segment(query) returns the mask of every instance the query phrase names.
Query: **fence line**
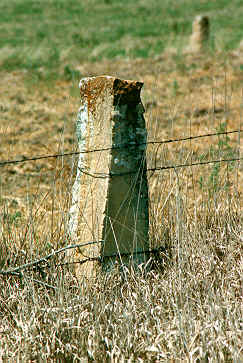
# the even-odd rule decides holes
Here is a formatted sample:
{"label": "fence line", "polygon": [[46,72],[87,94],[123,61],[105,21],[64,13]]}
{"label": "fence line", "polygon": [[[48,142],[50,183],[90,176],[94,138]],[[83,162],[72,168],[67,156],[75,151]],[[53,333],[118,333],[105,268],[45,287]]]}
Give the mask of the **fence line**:
{"label": "fence line", "polygon": [[[152,171],[152,172],[164,170],[174,169],[193,166],[204,165],[215,163],[226,162],[233,162],[243,160],[243,156],[242,158],[222,159],[215,160],[211,160],[203,162],[190,163],[173,165],[168,166],[164,166],[151,168],[147,168],[146,171]],[[116,176],[120,176],[136,174],[138,172],[136,171],[132,171],[120,173],[111,173],[107,174],[103,173],[95,173],[95,172],[92,174],[81,168],[78,169],[85,174],[94,178],[102,179]]]}
{"label": "fence line", "polygon": [[[32,262],[29,262],[15,268],[7,270],[0,270],[0,275],[7,276],[14,276],[22,279],[24,270],[37,268],[41,273],[44,268],[50,268],[50,265],[46,263],[50,259],[54,257],[58,254],[67,250],[76,248],[83,247],[90,245],[97,244],[104,242],[103,239],[99,241],[93,241],[71,245],[66,246],[51,253],[43,257]],[[158,257],[161,252],[165,254],[167,251],[165,247],[161,246],[160,247],[146,250],[126,253],[117,253],[109,255],[105,255],[97,257],[88,257],[82,260],[71,262],[67,262],[63,263],[55,264],[55,267],[62,267],[77,264],[81,265],[92,261],[96,261],[102,264],[102,262],[106,259],[117,257],[125,257],[137,254],[146,254],[155,257],[156,262],[156,255],[158,259]],[[234,158],[230,159],[213,160],[203,162],[182,164],[172,166],[168,166],[152,168],[147,169],[147,171],[158,171],[170,169],[200,165],[204,165],[212,163],[229,162],[243,160],[243,158]],[[57,291],[57,287],[51,285],[43,281],[38,280],[32,278],[28,276],[23,277],[31,280],[36,283],[44,286]],[[99,176],[88,174],[93,177],[99,178],[118,176],[136,173],[134,172],[129,172],[125,173],[121,173],[117,174],[112,173],[110,174]],[[44,266],[40,266],[44,263],[47,264]]]}
{"label": "fence line", "polygon": [[[103,241],[89,242],[79,245],[79,247],[90,245],[86,250],[92,252],[85,255],[79,252],[81,261],[72,262],[81,265],[76,271],[77,275],[93,276],[95,261],[109,268],[118,258],[123,265],[131,264],[131,255],[134,265],[146,264],[149,260],[149,254],[158,253],[159,249],[151,250],[149,243],[149,198],[147,178],[146,172],[151,172],[216,163],[241,161],[240,148],[235,152],[235,159],[228,154],[229,159],[223,159],[227,154],[219,154],[220,160],[196,161],[203,159],[199,157],[189,162],[184,159],[184,164],[157,166],[156,157],[160,145],[177,142],[190,141],[207,137],[218,137],[231,134],[237,134],[240,141],[241,129],[211,133],[166,140],[160,140],[147,141],[147,131],[144,116],[144,108],[141,102],[140,93],[143,83],[135,81],[122,80],[108,76],[82,78],[79,85],[82,101],[77,117],[76,129],[79,151],[24,158],[20,160],[14,160],[0,161],[0,166],[74,155],[79,155],[77,171],[72,190],[72,197],[67,232],[71,240],[77,241],[80,226],[83,241],[89,241],[94,238],[105,240],[99,252],[97,245]],[[43,258],[8,271],[0,271],[2,274],[22,276],[22,271],[29,268],[37,269],[42,273],[40,265],[45,264],[44,268],[49,268],[47,260],[59,253],[72,248],[78,247],[78,245],[72,245],[54,252]],[[158,145],[152,168],[147,168],[146,153],[146,145]],[[92,178],[107,179],[95,181],[91,180],[87,175]],[[136,174],[135,178],[121,176]],[[112,141],[113,145],[108,145],[106,140]],[[108,117],[109,122],[101,123]],[[85,271],[82,267],[86,262]],[[65,260],[69,266],[70,261]]]}
{"label": "fence line", "polygon": [[[52,267],[48,264],[44,266],[40,266],[47,261],[58,254],[67,250],[82,247],[84,247],[88,245],[101,243],[104,241],[91,241],[91,242],[69,245],[53,252],[35,261],[24,264],[12,269],[6,270],[0,270],[0,275],[7,276],[12,276],[17,277],[21,279],[26,278],[36,283],[52,289],[57,290],[57,287],[51,285],[43,281],[41,281],[25,275],[23,277],[23,271],[31,268],[33,270],[37,268],[40,273],[43,272],[43,268],[48,268]],[[88,257],[82,260],[71,262],[60,263],[53,266],[57,267],[61,267],[68,266],[76,264],[80,264],[81,265],[91,261],[96,261],[101,264],[105,259],[117,257],[122,258],[120,257],[125,257],[137,254],[146,254],[154,257],[154,261],[159,261],[161,252],[165,257],[167,251],[166,247],[160,246],[159,247],[143,251],[139,251],[126,253],[119,253],[108,255],[96,257]]]}
{"label": "fence line", "polygon": [[9,274],[9,275],[18,273],[22,270],[27,269],[31,267],[33,268],[45,262],[51,258],[64,251],[75,248],[83,247],[94,244],[102,243],[104,241],[91,241],[89,242],[71,245],[69,245],[58,250],[54,251],[46,256],[32,262],[30,262],[10,270],[6,271],[0,270],[0,274],[4,275]]}
{"label": "fence line", "polygon": [[[90,153],[105,151],[114,150],[118,150],[128,146],[126,145],[128,144],[121,144],[118,146],[112,147],[85,151],[81,151],[64,153],[49,155],[45,155],[37,157],[27,158],[29,157],[19,160],[12,160],[0,161],[0,167],[7,165],[27,162],[30,161],[36,161],[44,159],[53,158],[63,157]],[[239,129],[239,130],[226,131],[222,132],[212,133],[193,136],[191,136],[183,138],[163,140],[159,141],[149,141],[145,143],[133,144],[131,146],[154,145],[159,144],[159,145],[177,142],[188,141],[189,141],[201,138],[208,137],[227,135],[235,133],[241,133],[243,130]]]}
{"label": "fence line", "polygon": [[[36,267],[40,267],[41,264],[46,263],[50,259],[60,253],[65,251],[69,249],[73,249],[88,246],[86,245],[97,244],[104,242],[102,241],[91,241],[91,242],[69,245],[53,252],[43,257],[32,262],[29,262],[12,269],[6,270],[0,270],[0,275],[12,275],[14,276],[19,274],[23,271],[29,269],[35,269]],[[87,257],[86,259],[79,261],[61,263],[54,266],[58,267],[70,265],[78,263],[84,263],[93,260],[100,262],[104,259],[108,258],[117,257],[121,256],[121,257],[134,255],[135,254],[155,254],[159,252],[166,252],[166,248],[162,246],[160,247],[142,251],[131,252],[125,253],[118,253],[107,255],[96,257]],[[47,265],[44,267],[48,268],[51,266]]]}

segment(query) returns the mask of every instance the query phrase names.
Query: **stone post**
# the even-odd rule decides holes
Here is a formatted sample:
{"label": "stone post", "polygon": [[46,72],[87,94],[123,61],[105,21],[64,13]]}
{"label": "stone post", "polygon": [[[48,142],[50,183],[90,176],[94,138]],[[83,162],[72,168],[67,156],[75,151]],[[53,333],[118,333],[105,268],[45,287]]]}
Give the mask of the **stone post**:
{"label": "stone post", "polygon": [[189,52],[196,53],[203,51],[205,48],[209,39],[209,33],[210,29],[209,20],[208,16],[198,15],[195,19],[192,26],[192,34],[190,38],[189,45],[187,48],[188,53]]}
{"label": "stone post", "polygon": [[[80,80],[81,105],[78,114],[76,131],[80,153],[78,163],[78,169],[72,192],[72,204],[70,209],[69,232],[71,239],[79,243],[93,241],[103,241],[102,243],[91,245],[79,250],[75,255],[75,259],[80,260],[90,257],[101,257],[103,266],[106,270],[116,261],[127,266],[131,263],[137,265],[146,261],[148,255],[142,252],[149,248],[148,189],[146,171],[146,148],[147,132],[143,115],[144,110],[140,97],[140,92],[143,84],[135,81],[122,80],[107,76],[85,78]],[[77,264],[77,275],[87,277],[94,276],[96,268],[96,262],[89,262],[81,265]]]}
{"label": "stone post", "polygon": [[241,57],[242,59],[243,53],[243,39],[242,39],[239,44],[238,48],[233,51],[232,54],[237,57]]}

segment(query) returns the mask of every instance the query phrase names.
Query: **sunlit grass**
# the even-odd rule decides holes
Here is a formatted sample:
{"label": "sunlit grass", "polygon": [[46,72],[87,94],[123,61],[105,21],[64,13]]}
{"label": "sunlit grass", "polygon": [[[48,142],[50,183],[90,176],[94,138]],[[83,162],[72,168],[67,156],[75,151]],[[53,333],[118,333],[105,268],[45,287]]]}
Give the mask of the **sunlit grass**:
{"label": "sunlit grass", "polygon": [[[211,22],[210,51],[232,49],[237,46],[242,37],[243,21],[243,8],[241,2],[236,0],[230,2],[223,0],[212,2],[197,2],[189,0],[178,3],[178,1],[167,1],[159,2],[155,0],[148,2],[141,0],[137,2],[131,0],[125,1],[105,1],[89,0],[82,2],[75,0],[70,1],[60,0],[56,1],[45,0],[38,2],[31,0],[24,0],[12,1],[2,0],[0,6],[0,28],[1,32],[0,47],[0,67],[8,70],[23,69],[39,73],[44,70],[45,77],[49,78],[53,72],[62,71],[65,66],[75,67],[85,61],[92,61],[115,57],[132,58],[140,57],[145,58],[160,55],[170,46],[180,47],[186,44],[191,31],[191,25],[195,16],[202,13],[209,16]],[[235,13],[232,19],[231,13]]]}

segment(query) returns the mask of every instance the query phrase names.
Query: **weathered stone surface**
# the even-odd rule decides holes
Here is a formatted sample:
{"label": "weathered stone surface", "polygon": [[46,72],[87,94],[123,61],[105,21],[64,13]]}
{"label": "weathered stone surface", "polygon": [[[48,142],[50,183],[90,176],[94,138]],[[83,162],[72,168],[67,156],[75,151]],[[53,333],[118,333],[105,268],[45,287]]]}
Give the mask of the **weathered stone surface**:
{"label": "weathered stone surface", "polygon": [[[108,267],[116,261],[127,264],[132,263],[137,265],[147,260],[146,254],[140,253],[149,248],[148,233],[148,190],[146,172],[146,144],[147,134],[143,114],[144,110],[140,97],[140,92],[143,84],[139,82],[123,80],[107,76],[87,78],[80,80],[81,106],[78,113],[77,124],[77,137],[80,151],[77,174],[72,193],[72,204],[70,211],[69,232],[72,240],[80,242],[104,240],[103,243],[90,246],[78,251],[75,258],[81,260],[87,257],[103,257],[103,266]],[[89,262],[77,267],[77,275],[92,276],[95,272],[95,262]],[[96,149],[101,151],[84,153]],[[118,257],[105,257],[114,255],[119,253]]]}
{"label": "weathered stone surface", "polygon": [[242,58],[243,56],[243,39],[242,39],[239,44],[238,48],[235,49],[232,53],[233,56]]}
{"label": "weathered stone surface", "polygon": [[195,53],[202,52],[205,48],[207,45],[209,39],[210,25],[208,16],[198,15],[195,19],[192,26],[192,35],[191,35],[188,47],[186,49],[187,52]]}

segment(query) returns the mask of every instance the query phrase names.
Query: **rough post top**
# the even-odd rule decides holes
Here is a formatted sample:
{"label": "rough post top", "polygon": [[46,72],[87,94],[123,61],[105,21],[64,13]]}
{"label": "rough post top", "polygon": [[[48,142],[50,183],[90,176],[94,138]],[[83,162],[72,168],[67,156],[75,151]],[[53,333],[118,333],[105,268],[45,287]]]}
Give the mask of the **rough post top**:
{"label": "rough post top", "polygon": [[203,26],[208,26],[209,24],[209,17],[205,15],[197,15],[194,20],[194,24],[199,24]]}
{"label": "rough post top", "polygon": [[104,75],[105,76],[89,77],[81,79],[79,84],[80,92],[81,97],[87,99],[89,105],[94,106],[98,97],[104,98],[108,95],[111,95],[113,98],[113,105],[122,104],[131,104],[135,105],[141,102],[140,97],[140,93],[143,83],[141,82],[129,80],[122,80],[115,77],[108,76]]}

